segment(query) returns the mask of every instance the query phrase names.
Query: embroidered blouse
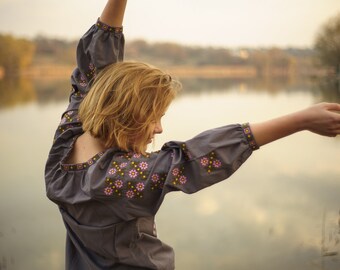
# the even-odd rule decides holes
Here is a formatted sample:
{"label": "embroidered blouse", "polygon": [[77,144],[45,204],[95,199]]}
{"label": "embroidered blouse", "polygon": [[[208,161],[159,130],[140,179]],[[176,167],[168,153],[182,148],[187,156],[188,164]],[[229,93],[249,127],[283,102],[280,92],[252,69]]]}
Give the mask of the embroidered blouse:
{"label": "embroidered blouse", "polygon": [[69,105],[63,116],[55,134],[54,141],[47,160],[45,171],[46,190],[48,198],[58,205],[67,231],[66,248],[66,269],[161,269],[167,270],[174,269],[174,253],[172,248],[159,240],[155,230],[154,218],[166,194],[172,191],[181,191],[187,193],[193,193],[226,179],[237,170],[251,154],[253,150],[258,148],[248,125],[233,124],[206,131],[184,142],[174,141],[168,142],[158,151],[143,155],[131,152],[125,152],[115,148],[99,153],[86,162],[78,164],[66,164],[65,161],[72,148],[75,141],[83,132],[77,113],[79,105],[86,94],[90,90],[91,82],[97,72],[107,65],[123,60],[124,46],[124,36],[121,28],[109,27],[98,20],[82,37],[77,48],[77,66],[71,77],[72,88]]}

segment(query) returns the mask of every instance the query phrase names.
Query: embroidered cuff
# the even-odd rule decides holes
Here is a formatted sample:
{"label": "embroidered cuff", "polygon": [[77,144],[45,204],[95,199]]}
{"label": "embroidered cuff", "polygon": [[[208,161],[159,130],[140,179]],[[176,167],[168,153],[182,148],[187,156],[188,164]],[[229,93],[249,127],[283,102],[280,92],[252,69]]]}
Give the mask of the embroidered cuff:
{"label": "embroidered cuff", "polygon": [[249,123],[246,123],[242,124],[242,129],[245,135],[250,146],[253,151],[259,149],[259,147],[257,143],[256,142],[250,127]]}
{"label": "embroidered cuff", "polygon": [[121,33],[123,31],[123,27],[112,27],[100,21],[99,17],[96,23],[96,25],[99,29],[103,29],[101,30],[105,31],[119,33]]}

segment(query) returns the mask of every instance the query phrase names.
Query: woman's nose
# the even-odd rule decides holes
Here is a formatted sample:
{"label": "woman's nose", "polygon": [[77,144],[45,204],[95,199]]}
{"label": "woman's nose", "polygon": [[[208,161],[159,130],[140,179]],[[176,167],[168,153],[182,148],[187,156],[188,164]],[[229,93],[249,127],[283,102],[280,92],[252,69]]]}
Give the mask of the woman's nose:
{"label": "woman's nose", "polygon": [[159,134],[163,132],[162,125],[160,121],[158,121],[155,126],[154,131],[155,134]]}

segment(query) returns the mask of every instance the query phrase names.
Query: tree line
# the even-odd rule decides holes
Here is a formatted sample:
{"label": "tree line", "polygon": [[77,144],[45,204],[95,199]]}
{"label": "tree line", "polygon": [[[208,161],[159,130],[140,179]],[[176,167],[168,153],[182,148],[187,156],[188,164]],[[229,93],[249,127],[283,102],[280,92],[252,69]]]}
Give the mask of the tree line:
{"label": "tree line", "polygon": [[[313,48],[240,48],[236,49],[212,47],[186,46],[174,43],[165,42],[159,43],[151,43],[144,40],[135,40],[126,44],[126,59],[130,59],[148,62],[161,67],[174,66],[192,66],[196,67],[209,66],[250,66],[255,67],[259,75],[284,75],[308,73],[310,70],[314,70],[318,63],[331,68],[340,72],[340,13],[323,26],[318,34]],[[23,70],[33,66],[45,64],[58,65],[75,65],[75,52],[78,41],[70,41],[39,36],[31,40],[15,37],[10,35],[0,34],[0,65],[4,70],[7,76],[15,75],[19,74]]]}
{"label": "tree line", "polygon": [[10,35],[0,34],[0,65],[4,70],[6,75],[12,75],[16,74],[21,70],[29,66],[32,62],[35,52],[35,46],[33,42],[29,40],[21,38],[17,38]]}

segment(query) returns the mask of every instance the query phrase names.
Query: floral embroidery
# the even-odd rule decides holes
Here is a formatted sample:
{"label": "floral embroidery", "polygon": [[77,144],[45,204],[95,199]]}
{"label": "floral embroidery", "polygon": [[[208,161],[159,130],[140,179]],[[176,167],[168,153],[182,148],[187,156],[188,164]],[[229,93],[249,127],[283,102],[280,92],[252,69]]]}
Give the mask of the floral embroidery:
{"label": "floral embroidery", "polygon": [[181,146],[181,148],[183,152],[185,160],[190,160],[192,158],[191,154],[188,150],[186,146],[187,145],[183,143]]}
{"label": "floral embroidery", "polygon": [[216,159],[217,160],[214,160],[212,164],[214,168],[218,168],[221,167],[222,164],[221,161]]}
{"label": "floral embroidery", "polygon": [[[131,199],[132,198],[136,197],[138,198],[142,198],[143,196],[143,194],[139,192],[142,191],[144,188],[144,185],[143,183],[138,183],[137,182],[136,187],[132,182],[128,182],[128,189],[125,194],[127,198]],[[137,185],[139,185],[139,189],[138,190]],[[141,187],[141,184],[143,185],[143,187]]]}
{"label": "floral embroidery", "polygon": [[87,79],[88,78],[92,78],[95,77],[96,69],[96,67],[92,64],[94,63],[90,63],[88,69],[89,67],[89,69],[86,74]]}
{"label": "floral embroidery", "polygon": [[75,116],[75,111],[71,111],[73,110],[69,111],[65,113],[64,114],[61,120],[60,125],[66,124],[66,123],[79,122],[80,120],[78,116],[76,114]]}
{"label": "floral embroidery", "polygon": [[152,184],[151,186],[151,190],[155,190],[159,189],[157,190],[163,189],[165,181],[167,174],[161,174],[163,175],[157,174],[153,174],[151,177]]}
{"label": "floral embroidery", "polygon": [[104,193],[107,195],[111,195],[113,193],[113,189],[111,187],[107,187],[104,189]]}
{"label": "floral embroidery", "polygon": [[[162,189],[166,178],[167,174],[163,174],[153,173],[150,177],[150,183],[146,182],[149,176],[149,172],[148,169],[150,168],[149,161],[150,155],[145,155],[130,153],[125,153],[127,154],[118,155],[116,159],[111,164],[107,172],[105,184],[106,185],[103,190],[104,194],[108,196],[113,196],[124,197],[128,199],[135,199],[143,197],[143,193],[147,189],[154,191]],[[181,181],[186,183],[186,178],[182,178]]]}
{"label": "floral embroidery", "polygon": [[114,184],[110,178],[106,178],[105,183],[106,181],[107,187],[104,188],[104,194],[108,196],[110,195],[117,194],[115,195],[120,196],[122,195],[120,189],[122,188],[123,184],[122,180],[121,183],[119,181],[121,180],[116,180]]}
{"label": "floral embroidery", "polygon": [[87,80],[83,73],[80,73],[78,77],[77,76],[77,81],[80,86],[85,87],[86,87],[88,83],[87,84]]}
{"label": "floral embroidery", "polygon": [[75,164],[61,164],[61,168],[66,171],[81,170],[88,168],[90,166],[96,162],[104,153],[105,152],[101,152],[99,153],[87,161],[87,162]]}
{"label": "floral embroidery", "polygon": [[98,28],[103,30],[104,31],[119,33],[123,31],[123,27],[112,27],[102,22],[98,19],[96,25]]}
{"label": "floral embroidery", "polygon": [[153,174],[151,177],[152,182],[158,183],[156,182],[158,182],[160,177],[159,178],[159,174]]}
{"label": "floral embroidery", "polygon": [[138,174],[138,172],[137,171],[133,169],[134,170],[130,170],[129,172],[129,176],[132,178],[136,178]]}
{"label": "floral embroidery", "polygon": [[82,164],[78,164],[76,165],[77,169],[77,170],[81,170],[83,166]]}
{"label": "floral embroidery", "polygon": [[59,126],[57,132],[58,130],[59,135],[60,134],[71,128],[80,127],[81,125],[81,123],[76,123],[72,124],[66,125],[61,125]]}
{"label": "floral embroidery", "polygon": [[180,172],[179,168],[174,168],[172,171],[173,176],[178,176]]}
{"label": "floral embroidery", "polygon": [[74,91],[73,95],[76,97],[85,98],[86,94],[84,93],[79,92],[81,91],[75,90]]}
{"label": "floral embroidery", "polygon": [[209,152],[209,156],[205,156],[200,159],[200,163],[202,167],[206,169],[206,171],[210,174],[215,168],[219,168],[222,166],[222,162],[218,159],[217,160],[215,152],[211,152],[210,154]]}
{"label": "floral embroidery", "polygon": [[140,182],[136,184],[136,188],[139,192],[140,191],[144,190],[145,185],[143,184],[145,183]]}
{"label": "floral embroidery", "polygon": [[209,163],[209,159],[206,157],[202,157],[204,158],[201,158],[200,162],[203,167],[206,167]]}
{"label": "floral embroidery", "polygon": [[142,170],[146,170],[148,168],[148,164],[145,162],[140,162],[139,164],[139,168]]}
{"label": "floral embroidery", "polygon": [[255,139],[251,130],[250,127],[249,123],[244,123],[243,125],[242,123],[242,128],[245,135],[249,144],[252,149],[252,150],[256,150],[260,148],[259,147],[255,140]]}
{"label": "floral embroidery", "polygon": [[131,199],[132,198],[133,198],[135,194],[134,193],[132,190],[128,190],[126,193],[126,197]]}
{"label": "floral embroidery", "polygon": [[75,115],[75,111],[72,111],[72,110],[65,113],[64,114],[60,122],[55,138],[57,137],[57,135],[62,133],[71,128],[78,127],[82,126],[81,125],[80,120],[76,114]]}
{"label": "floral embroidery", "polygon": [[183,175],[182,174],[179,178],[179,181],[181,184],[185,184],[187,181],[187,177]]}
{"label": "floral embroidery", "polygon": [[187,181],[187,177],[183,174],[184,170],[184,166],[183,166],[180,168],[177,167],[172,170],[173,179],[171,181],[172,184],[175,185],[182,185],[186,183]]}
{"label": "floral embroidery", "polygon": [[74,113],[74,111],[69,111],[65,113],[62,118],[60,124],[63,124],[68,122],[72,122],[73,120],[72,116]]}
{"label": "floral embroidery", "polygon": [[114,183],[115,187],[118,189],[122,188],[123,186],[123,181],[121,180],[116,180]]}
{"label": "floral embroidery", "polygon": [[111,168],[108,172],[110,175],[114,175],[116,172],[117,171],[116,168]]}

